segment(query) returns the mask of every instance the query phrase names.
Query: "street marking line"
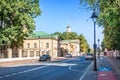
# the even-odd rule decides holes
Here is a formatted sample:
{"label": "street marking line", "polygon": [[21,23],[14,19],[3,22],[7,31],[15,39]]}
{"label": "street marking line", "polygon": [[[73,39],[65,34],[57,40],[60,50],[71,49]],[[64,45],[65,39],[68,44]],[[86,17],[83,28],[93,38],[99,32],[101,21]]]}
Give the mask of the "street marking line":
{"label": "street marking line", "polygon": [[4,77],[0,77],[1,78],[3,78],[15,75],[24,73],[32,71],[46,67],[48,66],[41,66],[43,67],[39,67],[26,70],[14,73],[7,75],[2,76]]}
{"label": "street marking line", "polygon": [[72,68],[73,66],[77,66],[75,65],[71,65],[70,67],[69,65],[69,70],[79,72],[83,72],[85,71],[81,71],[77,69]]}
{"label": "street marking line", "polygon": [[6,75],[3,77],[7,77],[11,75]]}
{"label": "street marking line", "polygon": [[73,69],[71,68],[75,65],[72,66],[69,66],[69,70],[79,72],[81,70]]}
{"label": "street marking line", "polygon": [[88,66],[88,67],[84,73],[79,80],[82,80],[86,74],[89,68],[92,66],[93,62]]}

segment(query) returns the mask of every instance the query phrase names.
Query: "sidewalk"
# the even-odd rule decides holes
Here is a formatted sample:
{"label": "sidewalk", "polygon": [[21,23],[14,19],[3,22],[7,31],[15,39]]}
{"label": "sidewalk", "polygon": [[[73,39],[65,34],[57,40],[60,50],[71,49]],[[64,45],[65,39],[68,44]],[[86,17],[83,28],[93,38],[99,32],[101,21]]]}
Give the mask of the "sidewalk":
{"label": "sidewalk", "polygon": [[115,74],[114,73],[115,71],[112,65],[111,66],[111,62],[109,61],[107,56],[103,56],[103,57],[98,58],[98,79],[96,80],[118,80]]}
{"label": "sidewalk", "polygon": [[120,59],[117,59],[113,57],[107,57],[108,61],[110,62],[113,67],[113,72],[116,76],[118,80],[120,80]]}
{"label": "sidewalk", "polygon": [[92,64],[90,68],[89,68],[87,72],[83,78],[83,79],[80,80],[120,80],[120,60],[110,57],[104,56],[100,58],[97,58],[97,65],[98,71],[93,71],[93,65],[95,64]]}

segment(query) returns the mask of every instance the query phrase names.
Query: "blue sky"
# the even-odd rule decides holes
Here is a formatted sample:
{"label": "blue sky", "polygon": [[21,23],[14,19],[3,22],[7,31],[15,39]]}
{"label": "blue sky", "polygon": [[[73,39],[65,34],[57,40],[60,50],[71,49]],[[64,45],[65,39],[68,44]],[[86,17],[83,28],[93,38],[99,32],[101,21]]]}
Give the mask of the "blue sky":
{"label": "blue sky", "polygon": [[[67,25],[71,26],[72,33],[73,32],[77,32],[77,34],[83,34],[87,40],[90,46],[93,47],[93,41],[94,37],[93,28],[93,22],[90,18],[92,12],[86,8],[80,5],[80,1],[78,0],[40,0],[40,8],[42,12],[40,16],[39,16],[35,19],[36,31],[42,31],[46,32],[50,34],[50,33],[59,32],[65,32],[66,30]],[[101,27],[96,26],[96,39],[100,39],[101,42],[103,38],[102,29]]]}

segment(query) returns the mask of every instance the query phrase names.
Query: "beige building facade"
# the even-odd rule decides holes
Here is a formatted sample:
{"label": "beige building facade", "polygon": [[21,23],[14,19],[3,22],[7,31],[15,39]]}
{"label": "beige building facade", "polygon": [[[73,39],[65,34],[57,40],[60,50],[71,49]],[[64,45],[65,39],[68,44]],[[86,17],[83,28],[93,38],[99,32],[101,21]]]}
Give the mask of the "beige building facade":
{"label": "beige building facade", "polygon": [[63,40],[61,41],[60,42],[61,46],[60,44],[61,50],[61,55],[65,56],[65,55],[69,53],[70,54],[74,56],[79,56],[80,55],[79,50],[80,52],[80,46],[79,48],[80,42],[79,40]]}
{"label": "beige building facade", "polygon": [[58,39],[48,38],[40,38],[36,39],[30,39],[24,40],[23,51],[22,55],[23,53],[23,57],[28,57],[26,56],[31,57],[38,57],[44,54],[48,54],[52,57],[58,57],[59,51],[59,43]]}
{"label": "beige building facade", "polygon": [[4,56],[0,58],[0,62],[9,61],[21,60],[34,59],[39,59],[40,56],[44,54],[49,54],[52,58],[57,57],[59,56],[60,52],[60,43],[59,36],[57,35],[50,35],[44,32],[40,31],[39,32],[35,32],[26,39],[24,41],[23,46],[17,49],[14,49],[8,48],[4,51],[6,52],[1,51],[0,54]]}

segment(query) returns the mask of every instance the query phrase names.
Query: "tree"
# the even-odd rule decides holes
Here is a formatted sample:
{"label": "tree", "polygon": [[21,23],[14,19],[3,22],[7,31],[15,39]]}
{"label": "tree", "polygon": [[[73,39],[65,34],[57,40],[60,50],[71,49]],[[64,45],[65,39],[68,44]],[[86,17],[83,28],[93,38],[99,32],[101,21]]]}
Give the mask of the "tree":
{"label": "tree", "polygon": [[59,35],[60,39],[63,40],[69,40],[78,39],[78,36],[76,32],[66,32],[60,33],[61,32],[56,32],[52,34]]}
{"label": "tree", "polygon": [[80,34],[78,38],[80,41],[80,51],[83,52],[88,52],[86,51],[91,48],[89,46],[87,42],[87,41],[83,35],[84,34]]}
{"label": "tree", "polygon": [[120,0],[79,0],[82,2],[80,3],[84,3],[88,5],[89,5],[90,8],[97,10],[99,15],[98,14],[98,19],[97,21],[100,26],[103,26],[104,30],[104,46],[109,49],[115,49],[120,50],[120,42],[119,44],[120,38],[120,22],[119,24],[120,20]]}
{"label": "tree", "polygon": [[38,16],[41,12],[39,6],[39,0],[0,0],[0,24],[1,22],[0,31],[0,44],[1,46],[3,41],[7,44],[11,45],[11,47],[15,47],[14,46],[18,47],[22,45],[23,44],[23,40],[29,35],[27,34],[33,33],[31,32],[35,29],[34,18]]}
{"label": "tree", "polygon": [[69,40],[78,39],[78,36],[76,32],[63,32],[63,33],[61,37],[62,40]]}
{"label": "tree", "polygon": [[119,29],[120,29],[119,27],[106,27],[104,30],[104,44],[107,49],[111,50],[111,49],[115,50],[115,49],[119,50],[120,48],[120,43],[119,45],[120,37],[120,33]]}
{"label": "tree", "polygon": [[101,44],[102,52],[106,50],[105,49],[104,39]]}

